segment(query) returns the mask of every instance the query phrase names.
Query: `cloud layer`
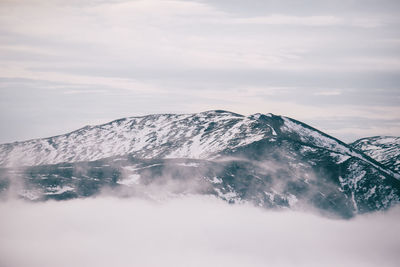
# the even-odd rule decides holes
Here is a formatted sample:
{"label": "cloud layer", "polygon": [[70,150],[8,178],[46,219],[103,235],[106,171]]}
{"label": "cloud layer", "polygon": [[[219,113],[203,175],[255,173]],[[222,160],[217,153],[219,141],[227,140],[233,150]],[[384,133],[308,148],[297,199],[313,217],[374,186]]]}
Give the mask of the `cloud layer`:
{"label": "cloud layer", "polygon": [[[301,120],[314,121],[316,115],[344,119],[377,117],[381,119],[398,119],[400,57],[398,28],[400,7],[397,1],[346,1],[338,6],[329,1],[304,0],[297,3],[290,1],[198,1],[149,0],[127,1],[78,1],[18,0],[0,2],[0,123],[9,125],[0,138],[0,143],[62,133],[93,122],[102,122],[119,117],[162,112],[195,112],[210,109],[226,109],[244,114],[268,112],[291,116]],[[378,121],[375,127],[381,129],[380,134],[400,135],[400,124],[388,129]],[[353,140],[354,133],[346,129],[337,136]],[[368,135],[370,129],[358,128],[357,137]],[[319,120],[321,124],[315,127],[329,130],[329,121]]]}
{"label": "cloud layer", "polygon": [[230,205],[214,198],[193,196],[174,199],[162,204],[136,199],[120,199],[104,197],[95,199],[75,200],[62,202],[28,203],[16,201],[0,202],[0,211],[2,218],[0,225],[0,265],[13,267],[24,266],[40,267],[61,266],[198,266],[353,266],[397,266],[400,259],[398,248],[400,244],[400,233],[398,223],[400,216],[399,208],[389,212],[361,216],[349,221],[327,219],[314,215],[292,212],[272,212],[245,205]]}

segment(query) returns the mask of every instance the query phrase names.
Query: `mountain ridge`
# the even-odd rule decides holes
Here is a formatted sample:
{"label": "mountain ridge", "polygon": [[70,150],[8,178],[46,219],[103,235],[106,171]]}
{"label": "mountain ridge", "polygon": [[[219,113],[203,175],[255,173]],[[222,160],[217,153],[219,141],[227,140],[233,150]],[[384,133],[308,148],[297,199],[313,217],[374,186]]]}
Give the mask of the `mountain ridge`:
{"label": "mountain ridge", "polygon": [[[13,149],[19,146],[24,146],[37,142],[35,143],[41,142],[41,144],[36,144],[43,147],[36,147],[36,152],[42,148],[52,149],[52,145],[57,139],[68,138],[69,136],[80,135],[85,132],[92,131],[96,131],[97,129],[108,128],[110,125],[116,128],[123,123],[133,124],[144,120],[153,119],[154,124],[161,123],[159,118],[166,120],[172,117],[178,120],[184,120],[191,117],[203,119],[211,114],[225,114],[226,118],[233,120],[245,117],[236,113],[218,110],[209,111],[200,113],[186,114],[156,114],[144,116],[130,117],[114,120],[108,123],[92,126],[87,126],[66,134],[43,138],[4,144],[0,145],[0,165],[7,165],[5,163],[4,150],[7,149],[9,155],[13,153]],[[90,160],[99,159],[102,157],[114,156],[117,154],[122,155],[131,153],[133,151],[128,149],[120,151],[114,151],[114,153],[107,153],[96,158],[90,158],[80,157],[79,160]],[[49,163],[59,163],[63,161],[47,161],[43,160],[36,162],[27,162],[27,165],[31,165]],[[131,133],[134,128],[128,127],[121,133]],[[160,128],[167,126],[169,126],[164,124],[155,131],[153,132],[160,132]],[[126,137],[135,139],[136,138],[133,133],[133,135]],[[66,156],[64,159],[65,162],[71,161]],[[126,140],[121,140],[120,138],[119,142],[126,142]],[[70,151],[70,153],[79,153],[76,151]],[[76,140],[71,140],[72,143],[76,143]],[[143,149],[139,146],[136,150]],[[25,150],[24,153],[30,152]],[[119,134],[118,132],[113,135]]]}
{"label": "mountain ridge", "polygon": [[381,163],[388,168],[400,174],[400,137],[390,136],[373,136],[371,137],[367,137],[361,138],[349,144],[360,151],[361,151],[372,158]]}
{"label": "mountain ridge", "polygon": [[[400,202],[400,175],[353,147],[306,124],[288,117],[258,113],[247,116],[220,110],[189,114],[159,114],[118,119],[105,124],[84,127],[70,133],[49,138],[28,140],[24,142],[0,145],[0,189],[12,188],[16,180],[21,182],[15,185],[19,196],[33,200],[62,199],[93,196],[100,193],[104,188],[157,198],[157,194],[166,191],[170,194],[200,193],[213,195],[232,203],[246,201],[267,208],[290,208],[309,207],[340,216],[350,217],[355,214],[388,208]],[[161,189],[155,193],[154,188]]]}

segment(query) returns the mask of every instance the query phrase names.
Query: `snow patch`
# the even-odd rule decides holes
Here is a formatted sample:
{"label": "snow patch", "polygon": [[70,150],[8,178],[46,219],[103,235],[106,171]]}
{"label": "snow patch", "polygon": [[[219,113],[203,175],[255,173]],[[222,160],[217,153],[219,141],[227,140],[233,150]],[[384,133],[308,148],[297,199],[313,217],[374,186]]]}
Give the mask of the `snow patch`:
{"label": "snow patch", "polygon": [[192,167],[199,167],[200,165],[199,163],[191,162],[189,163],[180,163],[176,164],[179,166]]}
{"label": "snow patch", "polygon": [[75,191],[75,189],[73,187],[69,186],[58,186],[54,187],[51,187],[46,189],[50,192],[46,192],[45,195],[56,195],[61,194],[65,192],[71,191]]}
{"label": "snow patch", "polygon": [[140,183],[140,175],[136,174],[131,174],[126,178],[122,180],[117,181],[118,184],[129,186],[136,185]]}

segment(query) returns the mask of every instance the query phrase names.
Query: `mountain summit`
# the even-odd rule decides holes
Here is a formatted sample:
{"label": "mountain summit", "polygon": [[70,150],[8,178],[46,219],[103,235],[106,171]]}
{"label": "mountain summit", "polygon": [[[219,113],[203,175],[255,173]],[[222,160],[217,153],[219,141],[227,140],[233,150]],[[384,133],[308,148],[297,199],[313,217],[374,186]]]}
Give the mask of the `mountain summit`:
{"label": "mountain summit", "polygon": [[400,174],[376,161],[359,150],[305,124],[290,118],[271,114],[257,114],[246,116],[226,111],[217,110],[193,114],[163,114],[119,119],[103,125],[89,126],[64,135],[0,145],[0,187],[5,191],[10,188],[15,188],[15,181],[19,181],[17,188],[18,195],[32,200],[63,199],[95,195],[106,190],[115,194],[139,195],[158,199],[170,194],[211,194],[232,203],[248,202],[267,208],[316,209],[328,214],[349,217],[359,213],[389,208],[400,201]]}

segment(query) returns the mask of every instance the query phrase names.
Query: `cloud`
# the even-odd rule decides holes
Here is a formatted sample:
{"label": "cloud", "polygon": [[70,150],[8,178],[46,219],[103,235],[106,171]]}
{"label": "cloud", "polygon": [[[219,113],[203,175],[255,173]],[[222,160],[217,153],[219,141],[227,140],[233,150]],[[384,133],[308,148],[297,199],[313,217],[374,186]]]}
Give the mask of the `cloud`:
{"label": "cloud", "polygon": [[29,266],[33,267],[68,266],[194,266],[353,266],[397,266],[400,259],[397,249],[400,244],[400,235],[398,230],[399,210],[362,216],[350,221],[332,220],[312,215],[292,212],[271,212],[245,205],[229,205],[213,198],[192,196],[173,200],[162,204],[135,199],[125,199],[103,198],[42,203],[0,202],[0,211],[3,218],[0,223],[0,262],[2,266]]}
{"label": "cloud", "polygon": [[64,94],[92,94],[103,93],[107,93],[110,91],[104,90],[67,90],[62,93]]}
{"label": "cloud", "polygon": [[[366,110],[369,106],[392,107],[397,104],[400,66],[398,44],[398,4],[392,1],[379,4],[354,1],[340,5],[318,1],[307,1],[302,4],[285,1],[253,1],[249,3],[218,1],[103,1],[18,0],[0,2],[0,78],[26,79],[25,83],[12,88],[2,82],[0,100],[3,104],[0,125],[11,121],[17,128],[7,127],[2,142],[63,132],[65,122],[79,127],[99,118],[115,118],[140,114],[164,112],[193,112],[211,109],[227,109],[240,113],[270,112],[292,116],[301,120],[317,114],[327,116],[337,113],[351,113],[355,116],[377,116]],[[29,98],[36,99],[39,94],[43,94],[39,101],[45,107],[57,102],[57,108],[40,112],[37,102],[24,100]],[[55,84],[74,89],[63,89],[56,86],[45,92],[35,82],[47,83],[49,87]],[[29,117],[34,115],[41,117],[40,121],[50,121],[51,126],[40,125]],[[388,108],[381,118],[399,113]],[[74,92],[61,100],[56,92]],[[58,131],[39,131],[48,127],[59,127]],[[93,88],[93,97],[88,101],[88,88]],[[103,89],[111,97],[98,96]],[[332,90],[342,92],[342,95],[331,96]],[[394,88],[392,94],[378,90]],[[372,87],[376,94],[362,92]],[[31,129],[21,131],[22,123]],[[355,88],[354,93],[349,95],[348,88]],[[31,136],[25,136],[30,132],[39,132]]]}
{"label": "cloud", "polygon": [[322,91],[314,93],[314,95],[321,96],[337,96],[342,94],[342,92],[338,91]]}
{"label": "cloud", "polygon": [[273,14],[275,15],[261,17],[243,18],[235,19],[231,22],[241,24],[259,24],[282,25],[287,25],[308,26],[330,26],[341,25],[344,23],[343,19],[338,17],[332,16],[293,16]]}
{"label": "cloud", "polygon": [[[285,14],[268,14],[264,16],[249,16],[228,12],[217,8],[211,4],[192,1],[151,1],[87,2],[92,4],[80,5],[76,3],[60,5],[55,4],[50,1],[42,1],[40,5],[35,5],[22,1],[19,5],[5,4],[4,13],[0,19],[2,32],[30,38],[26,43],[17,42],[16,47],[23,47],[24,51],[43,54],[61,59],[63,67],[76,69],[80,67],[91,68],[99,65],[112,67],[130,64],[152,69],[156,66],[174,68],[195,68],[218,69],[232,68],[281,69],[315,69],[328,68],[339,69],[336,65],[310,61],[310,52],[320,47],[330,47],[330,38],[337,38],[337,33],[327,35],[321,32],[316,36],[306,31],[301,33],[283,28],[254,28],[255,24],[291,26],[327,26],[370,25],[372,23],[353,23],[339,14],[327,15],[307,15],[297,16]],[[38,64],[53,69],[57,63],[48,59],[34,61],[36,69]],[[359,64],[355,60],[339,66],[351,69],[375,65]],[[346,44],[354,45],[352,36],[342,36]],[[240,37],[231,33],[231,27],[235,27]],[[373,20],[361,16],[357,21],[368,21]],[[14,45],[17,37],[9,37]],[[25,62],[24,67],[30,66],[33,62]],[[384,62],[389,58],[376,58]],[[18,17],[24,17],[24,21],[19,20]],[[40,39],[41,45],[35,44]]]}

